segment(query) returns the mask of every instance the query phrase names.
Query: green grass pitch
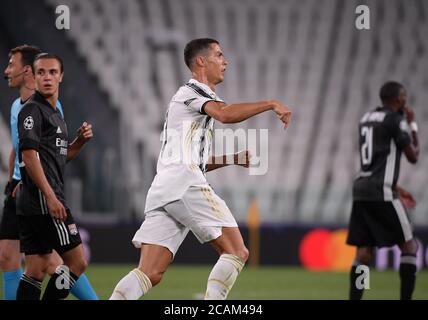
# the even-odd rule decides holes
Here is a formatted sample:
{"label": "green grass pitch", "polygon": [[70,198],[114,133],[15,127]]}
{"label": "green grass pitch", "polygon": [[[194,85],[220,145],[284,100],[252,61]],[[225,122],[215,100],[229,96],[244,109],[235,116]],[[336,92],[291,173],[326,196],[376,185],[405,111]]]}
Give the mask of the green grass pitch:
{"label": "green grass pitch", "polygon": [[[228,299],[282,300],[293,299],[303,300],[314,299],[347,299],[348,285],[348,274],[343,272],[310,272],[302,268],[280,267],[246,267],[229,295]],[[163,281],[146,295],[144,299],[166,300],[171,299],[202,299],[206,286],[206,281],[212,266],[194,266],[172,265],[165,275]],[[90,280],[100,299],[108,299],[117,282],[135,266],[129,265],[102,265],[92,264],[88,269],[86,273]],[[370,289],[365,291],[364,299],[399,299],[399,279],[398,272],[389,270],[384,272],[370,271]],[[428,299],[428,271],[418,272],[416,287],[413,297],[415,299]],[[0,280],[0,288],[2,288],[2,280]]]}

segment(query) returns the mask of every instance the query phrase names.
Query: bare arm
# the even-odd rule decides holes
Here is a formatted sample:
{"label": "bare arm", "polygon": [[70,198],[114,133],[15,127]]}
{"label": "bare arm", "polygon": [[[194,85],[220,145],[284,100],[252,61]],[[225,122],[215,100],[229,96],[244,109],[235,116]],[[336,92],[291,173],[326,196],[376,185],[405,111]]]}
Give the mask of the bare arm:
{"label": "bare arm", "polygon": [[416,206],[416,201],[412,194],[403,188],[397,185],[396,184],[396,189],[399,195],[399,197],[405,208],[410,209],[414,209]]}
{"label": "bare arm", "polygon": [[67,152],[67,162],[68,162],[75,159],[80,152],[83,147],[83,144],[82,144],[77,141],[78,139],[79,138],[75,138],[71,144],[69,144]]}
{"label": "bare arm", "polygon": [[26,172],[35,184],[42,192],[46,199],[47,204],[50,214],[54,217],[62,221],[64,221],[66,217],[66,211],[63,205],[57,198],[46,177],[39,159],[38,159],[36,151],[32,149],[22,150],[22,159],[25,165]]}
{"label": "bare arm", "polygon": [[16,159],[15,150],[13,147],[10,152],[9,158],[8,169],[8,181],[12,181],[14,171],[15,163],[15,157]]}
{"label": "bare arm", "polygon": [[212,156],[208,164],[207,165],[207,172],[210,171],[218,169],[232,164],[235,165],[239,165],[248,168],[250,164],[251,155],[249,151],[245,150],[240,152],[233,154],[233,163],[227,162],[227,155],[216,156]]}
{"label": "bare arm", "polygon": [[86,122],[84,122],[81,127],[77,130],[77,136],[72,143],[68,146],[67,157],[67,162],[72,160],[75,159],[80,152],[84,145],[93,137],[92,126],[92,125]]}
{"label": "bare arm", "polygon": [[[416,124],[415,119],[415,114],[413,110],[410,106],[406,106],[404,110],[405,111],[407,120],[411,127],[412,143],[407,146],[403,150],[409,162],[413,164],[417,163],[419,155],[420,150]],[[416,127],[412,127],[412,126],[416,126]],[[414,123],[413,125],[411,124]]]}
{"label": "bare arm", "polygon": [[228,105],[222,102],[211,101],[206,103],[204,107],[204,111],[213,118],[223,123],[235,123],[243,121],[249,118],[266,111],[273,110],[284,124],[287,127],[291,117],[291,110],[277,101],[273,100],[267,100],[269,101],[264,101],[248,103],[240,103]]}
{"label": "bare arm", "polygon": [[227,163],[227,156],[225,155],[221,155],[223,156],[211,156],[211,157],[207,165],[207,172],[215,170],[230,165],[230,163]]}

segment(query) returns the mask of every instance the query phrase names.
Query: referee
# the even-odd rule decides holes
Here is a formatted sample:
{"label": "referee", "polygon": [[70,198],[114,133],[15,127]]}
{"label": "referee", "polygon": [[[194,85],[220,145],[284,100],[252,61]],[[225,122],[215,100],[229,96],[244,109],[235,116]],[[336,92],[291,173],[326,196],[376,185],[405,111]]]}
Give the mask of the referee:
{"label": "referee", "polygon": [[17,300],[40,300],[41,284],[46,274],[47,258],[53,249],[58,252],[64,261],[64,265],[59,266],[48,282],[43,298],[47,300],[64,299],[68,296],[70,290],[84,271],[87,265],[84,255],[80,236],[71,214],[66,205],[64,194],[64,173],[66,162],[75,158],[85,143],[93,137],[91,125],[85,122],[78,130],[78,137],[69,145],[66,124],[56,106],[59,94],[58,90],[63,77],[63,64],[61,58],[52,54],[42,53],[35,58],[33,67],[36,83],[36,92],[23,107],[18,118],[19,144],[20,153],[19,157],[23,186],[17,197],[17,211],[20,230],[21,251],[25,253],[26,268],[19,285],[17,293]]}

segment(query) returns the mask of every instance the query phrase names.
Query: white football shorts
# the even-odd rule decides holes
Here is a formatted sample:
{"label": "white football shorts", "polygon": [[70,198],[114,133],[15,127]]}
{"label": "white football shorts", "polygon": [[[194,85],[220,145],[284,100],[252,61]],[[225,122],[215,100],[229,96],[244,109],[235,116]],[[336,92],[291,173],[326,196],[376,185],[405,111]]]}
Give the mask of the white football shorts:
{"label": "white football shorts", "polygon": [[237,227],[236,221],[226,204],[213,190],[208,184],[189,187],[181,199],[170,203],[160,208],[146,212],[144,221],[132,240],[132,242],[136,248],[140,248],[142,244],[154,244],[163,246],[170,250],[174,256],[190,229],[201,243],[206,243],[219,237],[222,233],[222,227]]}

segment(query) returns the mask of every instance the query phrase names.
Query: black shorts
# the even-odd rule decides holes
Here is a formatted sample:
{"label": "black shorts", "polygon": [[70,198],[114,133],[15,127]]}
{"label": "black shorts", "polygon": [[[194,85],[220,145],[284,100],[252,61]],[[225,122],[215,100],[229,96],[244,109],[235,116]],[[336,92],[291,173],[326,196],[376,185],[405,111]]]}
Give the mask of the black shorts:
{"label": "black shorts", "polygon": [[410,223],[405,209],[400,200],[397,199],[392,201],[354,201],[353,203],[348,233],[347,244],[354,245],[360,247],[386,247],[403,244],[413,238],[413,234],[412,227]]}
{"label": "black shorts", "polygon": [[18,215],[20,235],[20,243],[21,251],[27,255],[42,254],[50,254],[54,248],[60,255],[76,247],[82,243],[81,240],[80,235],[69,210],[67,210],[67,217],[65,222],[59,222],[48,214],[26,216],[22,215]]}
{"label": "black shorts", "polygon": [[3,212],[0,224],[0,240],[6,240],[4,239],[13,240],[19,240],[19,236],[18,219],[16,213],[16,203],[15,198],[12,197],[12,193],[16,185],[21,181],[13,179],[6,187],[5,194],[6,196],[4,202]]}

